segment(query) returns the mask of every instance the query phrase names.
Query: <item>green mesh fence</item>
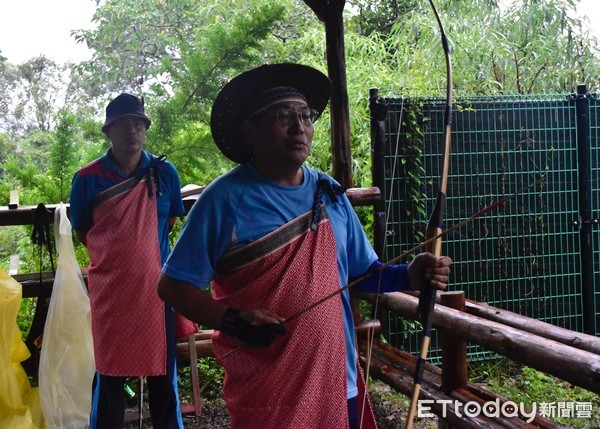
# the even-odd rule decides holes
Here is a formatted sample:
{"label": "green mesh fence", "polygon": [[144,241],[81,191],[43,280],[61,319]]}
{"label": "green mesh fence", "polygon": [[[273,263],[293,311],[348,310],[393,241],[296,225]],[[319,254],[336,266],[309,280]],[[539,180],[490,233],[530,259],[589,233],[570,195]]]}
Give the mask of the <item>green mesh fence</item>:
{"label": "green mesh fence", "polygon": [[597,336],[600,332],[600,235],[600,231],[597,226],[597,221],[600,211],[600,102],[594,93],[591,97],[589,107],[590,131],[591,188],[592,215],[596,226],[593,230],[592,238],[594,278],[594,300],[595,326],[595,332]]}
{"label": "green mesh fence", "polygon": [[[535,184],[501,207],[444,238],[443,252],[454,260],[449,290],[465,290],[466,297],[575,331],[583,330],[579,214],[576,95],[568,95],[483,97],[456,100],[452,134],[450,173],[447,192],[446,227],[455,224],[500,198]],[[386,261],[423,241],[425,227],[438,190],[444,138],[444,101],[437,99],[390,99],[386,122],[386,143],[380,156],[373,160],[375,180],[385,197],[389,218],[385,228],[385,247],[382,256]],[[419,340],[415,324],[388,313],[383,319],[387,340],[394,345],[417,353]],[[600,201],[599,188],[598,107],[594,96],[590,103],[590,129],[594,214]],[[594,280],[600,278],[600,238],[594,229]],[[437,333],[433,331],[430,360],[438,364],[440,357]],[[475,345],[469,345],[470,359],[487,358],[491,353]],[[596,287],[596,303],[600,298],[600,289]]]}

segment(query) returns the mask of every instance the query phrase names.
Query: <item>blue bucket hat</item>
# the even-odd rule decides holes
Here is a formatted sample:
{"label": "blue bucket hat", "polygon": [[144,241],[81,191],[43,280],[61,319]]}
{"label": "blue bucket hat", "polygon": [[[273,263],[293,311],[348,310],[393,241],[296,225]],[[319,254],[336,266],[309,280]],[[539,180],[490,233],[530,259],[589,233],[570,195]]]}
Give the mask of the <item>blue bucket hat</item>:
{"label": "blue bucket hat", "polygon": [[143,120],[147,129],[151,126],[151,121],[145,114],[143,102],[137,97],[133,95],[125,93],[122,93],[111,101],[109,103],[106,108],[106,118],[101,131],[105,132],[111,124],[122,117],[129,116],[137,117]]}

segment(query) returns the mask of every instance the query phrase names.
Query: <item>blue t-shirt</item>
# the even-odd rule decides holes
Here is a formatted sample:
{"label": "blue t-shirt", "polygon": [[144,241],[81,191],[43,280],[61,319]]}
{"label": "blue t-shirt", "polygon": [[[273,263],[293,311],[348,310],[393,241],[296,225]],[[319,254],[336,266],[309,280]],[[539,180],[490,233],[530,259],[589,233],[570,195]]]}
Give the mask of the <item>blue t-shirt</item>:
{"label": "blue t-shirt", "polygon": [[[72,227],[77,230],[88,230],[92,225],[92,214],[90,208],[90,202],[96,195],[129,178],[119,169],[112,158],[111,149],[109,149],[106,154],[82,168],[74,176],[71,189],[70,204],[70,215]],[[170,251],[168,218],[183,216],[185,212],[181,196],[179,176],[174,166],[169,161],[160,162],[160,188],[161,192],[156,199],[158,212],[158,235],[162,262],[164,263]],[[142,150],[140,163],[136,173],[147,167],[156,157]]]}
{"label": "blue t-shirt", "polygon": [[[314,170],[303,166],[304,180],[300,186],[286,186],[267,180],[252,166],[246,164],[237,167],[217,179],[206,188],[192,208],[175,246],[163,268],[164,273],[175,279],[199,287],[207,287],[215,274],[216,263],[223,253],[234,246],[244,246],[264,236],[312,209],[319,174]],[[334,233],[336,242],[338,274],[341,286],[348,284],[348,278],[362,275],[377,258],[347,197],[343,194],[335,204],[325,195],[323,199]],[[342,295],[345,323],[344,327],[347,351],[348,383],[348,398],[357,396],[356,379],[356,359],[353,322],[349,294],[347,289]]]}

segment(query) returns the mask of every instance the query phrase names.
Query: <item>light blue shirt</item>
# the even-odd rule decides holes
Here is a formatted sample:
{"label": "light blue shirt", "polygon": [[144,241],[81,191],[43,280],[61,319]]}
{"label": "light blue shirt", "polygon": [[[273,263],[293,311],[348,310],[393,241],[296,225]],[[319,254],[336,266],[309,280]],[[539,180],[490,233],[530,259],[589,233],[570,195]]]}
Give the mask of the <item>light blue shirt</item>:
{"label": "light blue shirt", "polygon": [[[300,186],[284,186],[266,179],[250,165],[245,164],[237,167],[219,178],[206,188],[192,208],[172,252],[163,268],[163,272],[174,279],[202,288],[207,287],[215,274],[216,263],[224,252],[234,246],[244,246],[264,236],[303,214],[311,210],[319,176],[315,170],[303,166],[304,180]],[[332,203],[325,194],[323,198],[335,236],[339,279],[342,286],[348,284],[348,278],[362,275],[377,258],[346,195],[339,196],[337,203]],[[345,324],[344,328],[346,341],[348,376],[348,398],[357,396],[356,379],[356,358],[353,321],[348,290],[342,293]]]}
{"label": "light blue shirt", "polygon": [[[109,148],[106,154],[80,169],[73,178],[70,197],[70,217],[73,229],[88,230],[92,225],[92,214],[89,203],[100,193],[128,179],[127,175],[117,167]],[[166,260],[170,250],[168,218],[183,216],[185,212],[181,196],[179,175],[174,166],[168,161],[159,163],[160,173],[159,177],[161,193],[157,197],[158,235],[162,263]],[[143,150],[136,174],[149,166],[156,157]]]}

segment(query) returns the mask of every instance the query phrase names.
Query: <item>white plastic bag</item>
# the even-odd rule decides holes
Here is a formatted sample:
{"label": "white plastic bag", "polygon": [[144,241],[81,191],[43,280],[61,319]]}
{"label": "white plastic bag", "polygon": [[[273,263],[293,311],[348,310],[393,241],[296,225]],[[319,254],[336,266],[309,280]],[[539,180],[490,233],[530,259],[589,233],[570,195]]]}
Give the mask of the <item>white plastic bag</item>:
{"label": "white plastic bag", "polygon": [[95,371],[91,327],[90,303],[82,276],[75,256],[70,222],[66,214],[66,208],[62,202],[55,212],[55,237],[57,252],[57,267],[53,289],[44,331],[39,370],[39,389],[42,408],[48,429],[80,429],[88,427],[91,404],[92,383]]}

